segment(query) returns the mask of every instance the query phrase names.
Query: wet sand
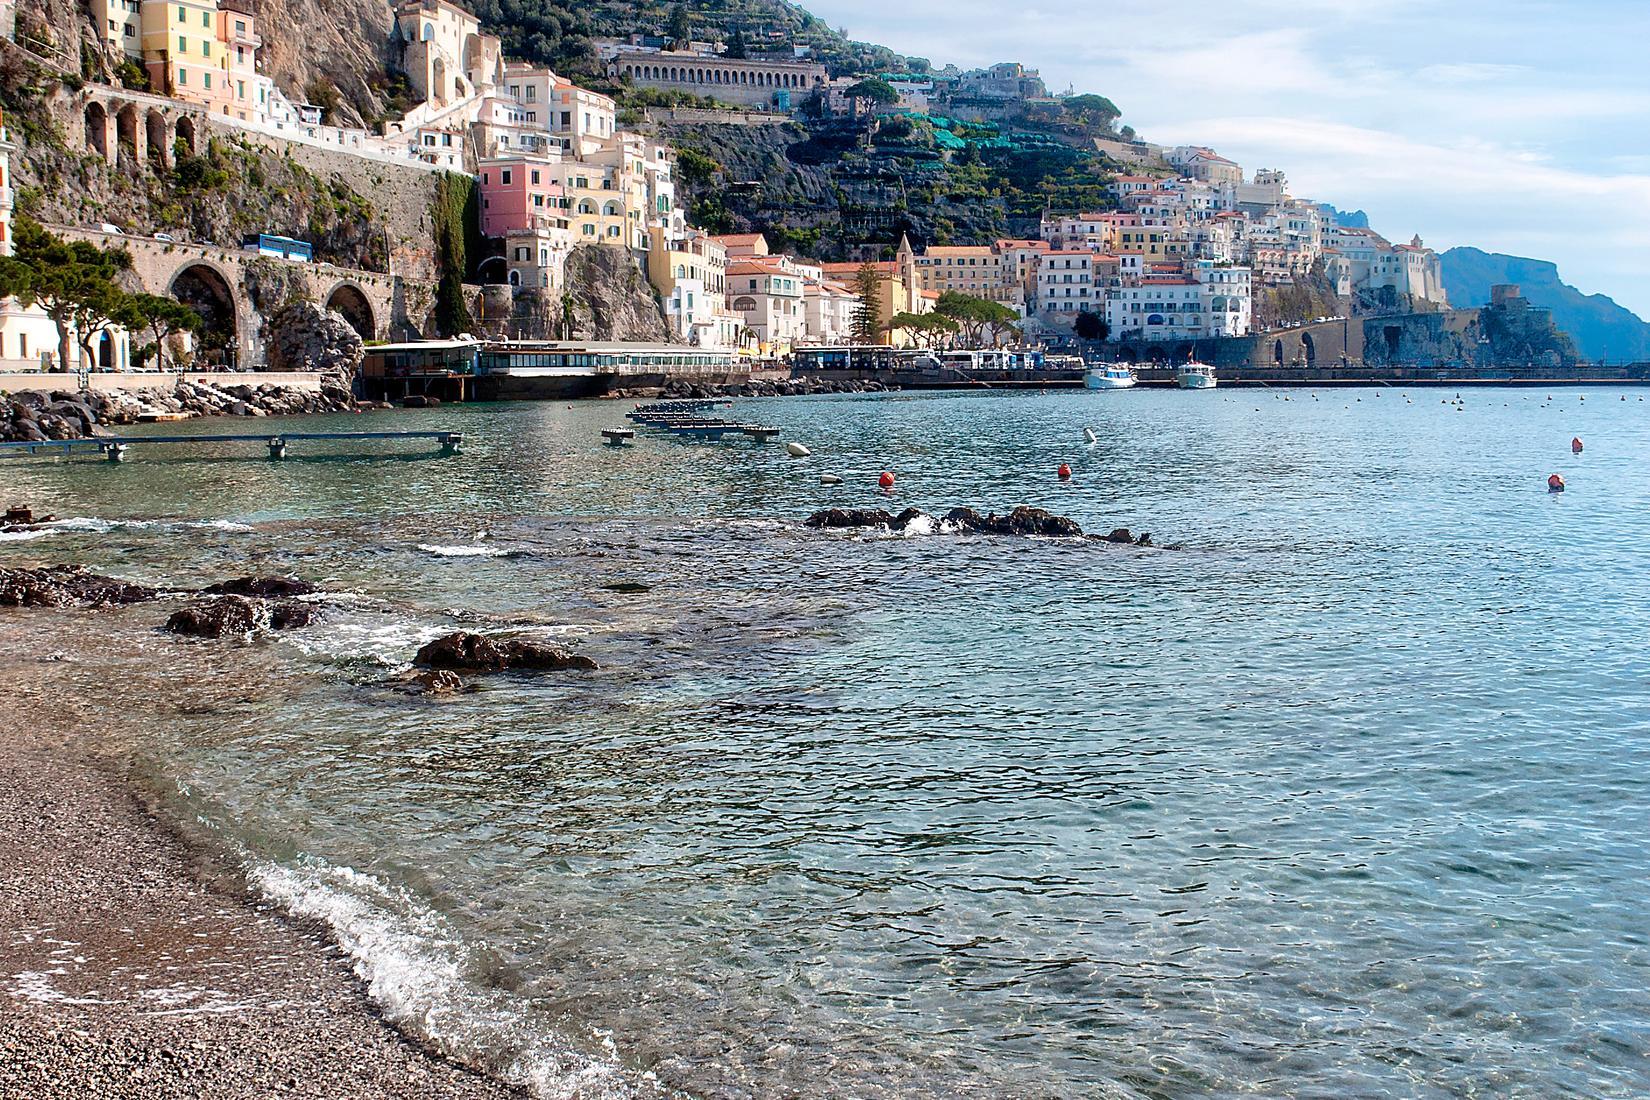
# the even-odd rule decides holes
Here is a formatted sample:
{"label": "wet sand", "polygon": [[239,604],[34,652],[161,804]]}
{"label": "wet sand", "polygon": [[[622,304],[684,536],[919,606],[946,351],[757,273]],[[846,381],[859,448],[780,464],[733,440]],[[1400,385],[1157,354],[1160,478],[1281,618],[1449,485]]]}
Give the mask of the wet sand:
{"label": "wet sand", "polygon": [[0,712],[0,1100],[52,1097],[133,1097],[496,1098],[522,1095],[421,1049],[382,1020],[324,929],[295,922],[244,893],[238,869],[206,847],[190,844],[146,805],[122,777],[122,762],[100,751],[97,732],[53,686],[48,657],[0,655],[0,677],[9,687]]}

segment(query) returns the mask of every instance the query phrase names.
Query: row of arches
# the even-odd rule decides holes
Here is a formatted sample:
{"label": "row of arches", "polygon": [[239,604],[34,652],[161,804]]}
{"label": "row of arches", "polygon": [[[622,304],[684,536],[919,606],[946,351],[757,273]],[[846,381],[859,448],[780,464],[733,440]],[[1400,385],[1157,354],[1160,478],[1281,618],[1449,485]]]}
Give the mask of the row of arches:
{"label": "row of arches", "polygon": [[[634,79],[662,82],[750,86],[801,89],[809,86],[806,76],[796,73],[779,73],[758,71],[647,65],[627,65],[624,71]],[[815,77],[814,84],[822,83],[821,78]]]}
{"label": "row of arches", "polygon": [[199,122],[187,113],[173,120],[160,108],[153,106],[142,112],[136,103],[124,103],[112,115],[100,100],[90,100],[83,113],[85,147],[108,162],[135,165],[150,162],[162,167],[170,166],[178,153],[190,156],[198,155],[201,136]]}
{"label": "row of arches", "polygon": [[[196,341],[197,354],[207,362],[234,366],[235,351],[239,346],[239,304],[229,276],[214,263],[195,261],[186,264],[175,273],[168,285],[166,294],[196,311],[202,317],[203,327]],[[362,289],[352,283],[341,283],[331,291],[325,302],[326,308],[339,312],[365,342],[376,338],[376,318],[372,303]]]}

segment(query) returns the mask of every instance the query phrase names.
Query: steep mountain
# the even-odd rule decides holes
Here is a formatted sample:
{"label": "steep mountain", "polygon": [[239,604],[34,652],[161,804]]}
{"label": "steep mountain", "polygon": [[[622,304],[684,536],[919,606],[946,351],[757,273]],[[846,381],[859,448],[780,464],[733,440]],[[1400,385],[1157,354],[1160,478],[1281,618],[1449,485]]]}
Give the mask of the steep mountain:
{"label": "steep mountain", "polygon": [[1556,325],[1572,337],[1582,355],[1590,360],[1640,362],[1650,360],[1650,324],[1603,294],[1588,295],[1561,281],[1556,264],[1547,261],[1490,253],[1468,247],[1458,247],[1441,254],[1443,281],[1451,304],[1459,308],[1481,306],[1488,302],[1493,284],[1518,284],[1530,303],[1552,310]]}

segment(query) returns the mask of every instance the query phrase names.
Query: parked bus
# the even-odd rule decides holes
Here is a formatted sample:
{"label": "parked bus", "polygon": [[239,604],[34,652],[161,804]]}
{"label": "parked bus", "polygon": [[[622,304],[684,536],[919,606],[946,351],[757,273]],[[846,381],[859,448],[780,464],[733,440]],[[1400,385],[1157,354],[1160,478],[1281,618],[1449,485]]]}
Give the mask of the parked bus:
{"label": "parked bus", "polygon": [[260,234],[253,238],[249,238],[245,247],[256,251],[262,256],[298,262],[313,262],[313,247],[310,243],[283,236],[271,234]]}

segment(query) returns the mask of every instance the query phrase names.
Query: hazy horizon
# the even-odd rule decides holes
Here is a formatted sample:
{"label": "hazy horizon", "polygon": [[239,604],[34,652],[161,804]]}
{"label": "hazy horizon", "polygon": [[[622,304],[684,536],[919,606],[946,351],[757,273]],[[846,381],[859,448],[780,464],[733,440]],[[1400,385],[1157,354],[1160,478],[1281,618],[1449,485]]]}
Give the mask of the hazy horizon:
{"label": "hazy horizon", "polygon": [[1206,143],[1245,166],[1283,169],[1296,196],[1367,211],[1373,227],[1395,241],[1417,234],[1440,251],[1457,245],[1557,262],[1562,279],[1587,293],[1601,293],[1650,318],[1650,148],[1637,122],[1650,115],[1650,80],[1643,77],[1639,46],[1650,34],[1650,6],[1611,0],[1572,3],[1471,0],[1443,5],[1397,0],[1375,7],[1348,0],[1190,0],[1176,9],[1167,34],[1160,5],[1118,0],[1101,9],[1021,7],[1009,21],[987,0],[917,0],[895,9],[865,0],[806,0],[810,11],[853,36],[943,65],[1018,61],[1040,69],[1051,90],[1093,92],[1110,97],[1143,138],[1164,144]]}

